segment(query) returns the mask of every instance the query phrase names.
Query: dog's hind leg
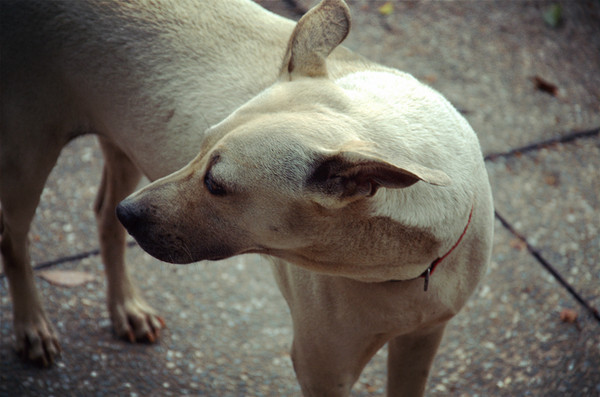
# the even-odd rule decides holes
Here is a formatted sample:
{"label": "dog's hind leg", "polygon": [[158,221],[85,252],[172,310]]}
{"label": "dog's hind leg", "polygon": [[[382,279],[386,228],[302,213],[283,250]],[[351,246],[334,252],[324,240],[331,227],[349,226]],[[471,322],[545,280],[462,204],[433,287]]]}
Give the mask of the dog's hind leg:
{"label": "dog's hind leg", "polygon": [[105,161],[101,185],[96,199],[95,208],[98,226],[102,259],[105,266],[108,287],[107,298],[108,307],[114,330],[119,337],[129,339],[132,343],[136,340],[153,342],[158,337],[160,330],[165,326],[164,322],[142,298],[134,285],[126,268],[124,260],[126,231],[117,219],[115,211],[116,205],[135,189],[141,177],[141,173],[124,152],[105,139],[99,138]]}
{"label": "dog's hind leg", "polygon": [[426,384],[431,366],[445,329],[445,323],[430,330],[415,332],[411,334],[399,336],[393,339],[388,342],[388,376],[387,393],[388,397],[405,396],[420,396],[424,395]]}
{"label": "dog's hind leg", "polygon": [[7,277],[12,300],[14,329],[16,340],[16,350],[23,358],[44,366],[50,365],[60,351],[56,333],[44,310],[41,297],[35,286],[33,271],[31,267],[28,249],[28,232],[46,180],[58,157],[62,146],[56,137],[46,133],[29,140],[25,129],[12,128],[11,132],[18,132],[9,136],[6,118],[0,127],[0,201],[2,209],[0,247],[4,271]]}

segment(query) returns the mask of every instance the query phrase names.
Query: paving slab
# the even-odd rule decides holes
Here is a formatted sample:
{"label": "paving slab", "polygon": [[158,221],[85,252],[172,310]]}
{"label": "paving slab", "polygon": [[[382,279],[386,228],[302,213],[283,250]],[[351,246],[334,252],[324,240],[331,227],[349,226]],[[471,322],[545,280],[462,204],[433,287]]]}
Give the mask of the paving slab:
{"label": "paving slab", "polygon": [[[64,353],[55,367],[43,371],[21,362],[13,352],[11,305],[5,277],[0,279],[0,396],[83,396],[98,395],[148,396],[189,395],[224,396],[295,396],[300,395],[288,354],[292,336],[287,308],[275,285],[266,261],[257,256],[246,256],[215,263],[201,263],[185,267],[162,264],[135,247],[127,251],[129,267],[148,302],[164,316],[169,326],[156,345],[134,345],[112,338],[105,302],[105,279],[98,255],[62,263],[61,258],[97,250],[97,236],[92,207],[103,164],[93,137],[84,137],[67,146],[45,189],[32,230],[32,258],[35,265],[58,259],[53,269],[83,271],[93,275],[95,280],[74,288],[58,287],[38,278],[38,285],[46,300],[48,314],[60,333]],[[378,9],[386,1],[348,1],[353,15],[353,31],[345,44],[370,58],[412,73],[446,95],[464,113],[478,133],[485,153],[503,153],[521,146],[600,126],[600,3],[593,1],[394,2],[393,13],[384,16]],[[497,222],[494,250],[489,273],[464,310],[450,323],[428,383],[428,395],[437,396],[593,396],[600,395],[600,325],[524,248],[523,243]],[[487,162],[498,210],[565,278],[592,306],[600,307],[599,177],[599,138],[593,136],[568,143],[545,146],[519,155],[495,156]],[[385,394],[385,348],[374,357],[354,388],[353,396],[381,396]],[[553,3],[561,3],[565,22],[557,30],[543,23],[543,11]],[[290,2],[260,1],[266,8],[298,18]],[[557,86],[557,96],[537,90],[531,78],[538,76]],[[561,311],[571,309],[578,317],[574,323],[561,321]],[[295,3],[304,8],[310,0]]]}
{"label": "paving slab", "polygon": [[519,233],[526,236],[529,243],[540,252],[583,297],[596,307],[600,306],[600,180],[598,172],[600,168],[600,136],[587,139],[581,139],[571,143],[553,145],[534,152],[488,161],[488,167],[494,195],[496,210],[511,223]]}
{"label": "paving slab", "polygon": [[[41,370],[21,362],[11,349],[12,336],[10,311],[2,310],[0,354],[0,395],[32,396],[67,395],[85,396],[92,395],[162,396],[197,395],[216,396],[239,395],[297,395],[299,390],[295,380],[288,353],[291,334],[286,306],[274,284],[269,267],[256,256],[246,256],[215,263],[203,263],[187,266],[166,265],[152,258],[136,247],[128,252],[129,268],[149,303],[160,311],[167,321],[169,328],[163,332],[159,343],[134,345],[114,338],[111,333],[109,317],[105,304],[105,283],[102,266],[97,256],[61,265],[61,270],[75,269],[94,275],[94,281],[75,288],[58,287],[38,278],[50,317],[59,332],[64,350],[61,358],[52,368]],[[8,306],[8,298],[3,289],[2,308]]]}
{"label": "paving slab", "polygon": [[40,203],[37,209],[30,233],[30,251],[32,262],[37,265],[56,259],[98,249],[98,238],[93,205],[101,178],[103,159],[95,137],[86,136],[75,140],[65,147],[57,164],[49,177],[42,194]]}
{"label": "paving slab", "polygon": [[[378,9],[387,1],[348,1],[353,12],[353,29],[344,44],[371,59],[408,72],[443,93],[464,114],[478,134],[485,153],[501,152],[533,142],[557,137],[574,130],[586,130],[600,125],[600,37],[600,4],[592,1],[451,1],[424,1],[388,2],[394,5],[391,14],[383,15]],[[544,22],[543,11],[556,4],[560,4],[563,16],[563,25],[555,30]],[[533,80],[536,76],[556,85],[557,97],[538,90]]]}

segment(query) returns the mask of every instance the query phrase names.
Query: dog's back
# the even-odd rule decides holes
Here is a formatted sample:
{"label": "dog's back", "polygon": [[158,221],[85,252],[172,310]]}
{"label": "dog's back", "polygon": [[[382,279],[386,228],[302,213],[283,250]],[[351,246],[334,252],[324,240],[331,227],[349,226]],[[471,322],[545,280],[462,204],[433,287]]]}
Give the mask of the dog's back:
{"label": "dog's back", "polygon": [[[177,163],[158,171],[144,163],[153,163],[157,153],[138,159],[137,163],[155,178],[182,165],[194,155],[198,146],[190,145],[194,130],[198,135],[275,80],[288,37],[294,26],[291,22],[263,10],[254,3],[237,1],[205,1],[199,7],[196,2],[163,0],[147,5],[136,2],[40,1],[1,1],[1,68],[3,119],[12,125],[26,116],[14,111],[28,104],[27,117],[34,111],[42,124],[55,126],[51,133],[59,136],[61,144],[77,135],[90,132],[104,135],[128,148],[145,146],[142,140],[153,139],[158,146],[163,147],[168,144],[161,135],[167,128],[170,132],[168,140],[183,133],[185,147],[194,147],[189,154],[181,154]],[[40,132],[30,131],[38,128],[30,126],[27,133],[31,138]],[[4,134],[11,134],[11,126],[3,126]],[[127,154],[137,155],[133,149]]]}

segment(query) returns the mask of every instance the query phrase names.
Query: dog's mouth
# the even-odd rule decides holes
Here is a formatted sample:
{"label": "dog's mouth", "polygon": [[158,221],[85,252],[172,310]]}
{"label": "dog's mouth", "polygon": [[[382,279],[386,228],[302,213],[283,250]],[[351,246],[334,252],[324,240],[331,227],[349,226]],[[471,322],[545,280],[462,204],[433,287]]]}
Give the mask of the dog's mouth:
{"label": "dog's mouth", "polygon": [[197,261],[191,250],[189,250],[184,242],[176,239],[171,239],[159,236],[148,237],[151,235],[142,236],[137,233],[132,233],[130,230],[129,234],[133,236],[140,247],[153,257],[162,261],[174,264],[189,264]]}
{"label": "dog's mouth", "polygon": [[162,261],[174,264],[188,264],[205,260],[216,261],[229,258],[240,253],[225,245],[217,245],[209,247],[205,246],[191,244],[179,238],[171,238],[163,236],[156,236],[150,239],[145,238],[141,238],[134,236],[141,248],[152,256]]}

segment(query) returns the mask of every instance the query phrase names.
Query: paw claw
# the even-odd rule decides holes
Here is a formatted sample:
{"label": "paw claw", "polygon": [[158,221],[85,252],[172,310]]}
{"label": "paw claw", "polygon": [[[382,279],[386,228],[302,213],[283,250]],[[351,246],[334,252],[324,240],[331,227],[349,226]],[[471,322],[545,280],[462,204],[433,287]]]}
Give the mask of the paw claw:
{"label": "paw claw", "polygon": [[136,339],[134,333],[130,328],[127,332],[127,338],[130,343],[135,343]]}
{"label": "paw claw", "polygon": [[111,316],[116,335],[132,343],[141,342],[155,343],[158,339],[160,334],[160,330],[166,326],[164,320],[155,314],[153,310],[139,299],[132,299],[116,305],[111,308]]}
{"label": "paw claw", "polygon": [[152,332],[148,332],[146,335],[146,339],[151,343],[154,343],[156,339],[155,338],[155,337]]}
{"label": "paw claw", "polygon": [[52,326],[47,321],[43,316],[41,320],[33,321],[27,325],[19,324],[15,324],[15,331],[17,338],[16,352],[21,359],[41,367],[48,367],[52,365],[56,358],[60,356],[61,348]]}

